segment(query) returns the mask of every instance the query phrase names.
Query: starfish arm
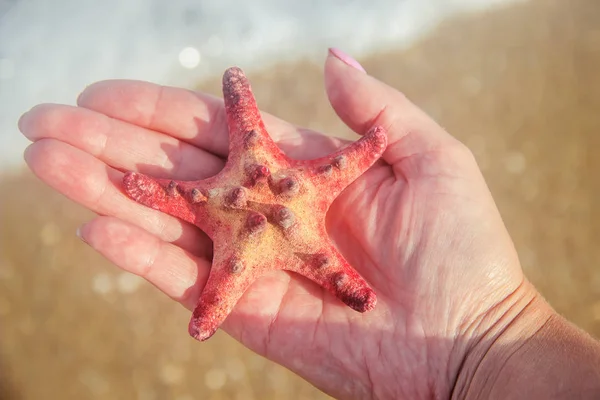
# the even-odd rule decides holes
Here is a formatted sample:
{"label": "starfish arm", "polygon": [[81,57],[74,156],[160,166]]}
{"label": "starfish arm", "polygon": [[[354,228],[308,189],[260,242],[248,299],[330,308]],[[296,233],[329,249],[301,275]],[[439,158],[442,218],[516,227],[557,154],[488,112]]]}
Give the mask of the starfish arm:
{"label": "starfish arm", "polygon": [[378,126],[371,129],[362,137],[357,141],[350,144],[327,156],[313,160],[303,161],[294,160],[291,162],[292,166],[303,166],[307,169],[305,172],[318,188],[319,186],[322,193],[326,193],[332,199],[336,197],[341,191],[355,180],[376,162],[382,155],[387,145],[387,136],[385,130]]}
{"label": "starfish arm", "polygon": [[305,257],[305,262],[299,266],[285,269],[295,272],[306,277],[321,286],[339,299],[344,303],[355,310],[362,313],[370,310],[374,308],[376,304],[376,295],[365,280],[353,269],[339,252],[330,244],[329,248],[318,253]]}
{"label": "starfish arm", "polygon": [[271,138],[265,127],[248,79],[240,68],[233,67],[226,70],[223,77],[223,94],[229,132],[229,147],[230,155],[228,161],[232,159],[235,161],[239,155],[245,151],[252,150],[256,152],[260,149],[274,157],[285,159],[285,157],[281,151]]}
{"label": "starfish arm", "polygon": [[123,179],[124,188],[127,195],[137,202],[146,206],[160,211],[176,217],[191,223],[196,223],[197,217],[197,213],[191,206],[190,201],[187,197],[191,197],[191,192],[184,189],[188,183],[169,180],[155,179],[139,173],[133,172],[128,172]]}
{"label": "starfish arm", "polygon": [[[230,255],[225,258],[213,261],[209,277],[191,317],[188,329],[191,336],[200,341],[206,340],[212,336],[222,324],[245,292],[257,277],[253,266],[237,257]],[[222,253],[215,253],[215,255],[222,255]]]}

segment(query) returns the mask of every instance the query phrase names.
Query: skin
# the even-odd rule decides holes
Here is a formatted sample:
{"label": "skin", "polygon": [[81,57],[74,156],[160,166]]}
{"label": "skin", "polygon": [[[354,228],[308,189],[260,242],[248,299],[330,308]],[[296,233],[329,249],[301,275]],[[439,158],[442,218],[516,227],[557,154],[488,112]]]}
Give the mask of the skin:
{"label": "skin", "polygon": [[[556,373],[573,386],[597,395],[594,371],[600,371],[599,344],[556,315],[522,273],[516,252],[472,153],[398,92],[331,54],[325,64],[326,90],[334,110],[351,129],[360,134],[379,124],[387,130],[389,145],[381,160],[344,191],[332,205],[327,217],[328,232],[346,258],[373,287],[379,299],[375,309],[365,314],[356,313],[309,280],[280,271],[261,277],[251,286],[222,326],[228,333],[254,351],[293,370],[324,391],[338,398],[548,398],[548,392],[526,392],[524,386],[552,390],[555,379],[533,387],[531,383]],[[44,182],[101,215],[80,228],[82,239],[122,269],[141,276],[189,309],[194,307],[210,269],[211,243],[205,235],[192,226],[133,202],[120,191],[123,171],[131,170],[169,179],[201,179],[215,174],[224,166],[228,141],[222,101],[200,93],[131,81],[103,81],[90,86],[79,96],[78,107],[44,104],[23,115],[18,126],[33,143],[24,154],[28,165]],[[264,120],[270,135],[291,158],[310,159],[325,155],[342,146],[342,141],[298,128],[265,113]],[[557,341],[570,345],[574,351],[557,351]]]}

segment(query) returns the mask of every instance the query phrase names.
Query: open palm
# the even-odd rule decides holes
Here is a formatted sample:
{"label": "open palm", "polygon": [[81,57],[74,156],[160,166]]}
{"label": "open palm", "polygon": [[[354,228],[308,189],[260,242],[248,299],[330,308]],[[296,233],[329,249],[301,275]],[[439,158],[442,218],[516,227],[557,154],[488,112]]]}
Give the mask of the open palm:
{"label": "open palm", "polygon": [[[379,296],[375,310],[360,315],[308,280],[280,271],[262,277],[251,286],[224,325],[226,331],[253,350],[289,368],[332,395],[343,397],[449,396],[462,361],[474,338],[487,328],[476,323],[517,291],[524,281],[514,249],[471,153],[395,90],[330,56],[326,65],[327,92],[334,109],[349,127],[361,134],[377,124],[387,129],[389,145],[381,160],[343,192],[333,204],[327,216],[328,231],[346,259],[365,277]],[[214,175],[223,167],[227,154],[227,129],[221,100],[193,92],[133,81],[107,81],[90,86],[78,100],[79,107],[42,104],[22,117],[19,128],[34,142],[26,151],[26,160],[33,171],[54,188],[101,215],[81,228],[82,239],[120,267],[145,278],[188,308],[194,307],[209,273],[212,248],[210,240],[193,226],[133,202],[120,190],[123,171],[132,170],[164,178],[194,180]],[[266,114],[265,123],[272,137],[291,158],[313,159],[331,152],[344,142],[300,129]]]}

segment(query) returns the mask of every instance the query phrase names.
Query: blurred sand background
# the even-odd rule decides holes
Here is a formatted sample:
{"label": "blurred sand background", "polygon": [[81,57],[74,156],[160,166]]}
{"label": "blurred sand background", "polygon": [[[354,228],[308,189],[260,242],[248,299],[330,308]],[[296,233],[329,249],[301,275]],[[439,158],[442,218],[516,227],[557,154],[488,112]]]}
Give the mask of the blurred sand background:
{"label": "blurred sand background", "polygon": [[[437,30],[407,50],[380,54],[361,60],[368,72],[402,91],[472,149],[486,177],[518,250],[526,273],[558,311],[594,335],[600,337],[600,215],[596,207],[600,204],[600,61],[600,3],[596,0],[536,0],[493,12],[463,16],[445,22]],[[5,174],[0,181],[0,399],[239,399],[325,399],[324,395],[284,369],[250,353],[222,332],[202,345],[187,336],[188,312],[156,292],[149,284],[120,272],[74,237],[77,226],[93,216],[40,183],[27,172]],[[250,76],[261,108],[295,123],[337,135],[352,137],[330,108],[324,93],[321,66],[302,62],[269,69]],[[198,87],[219,94],[219,77]]]}

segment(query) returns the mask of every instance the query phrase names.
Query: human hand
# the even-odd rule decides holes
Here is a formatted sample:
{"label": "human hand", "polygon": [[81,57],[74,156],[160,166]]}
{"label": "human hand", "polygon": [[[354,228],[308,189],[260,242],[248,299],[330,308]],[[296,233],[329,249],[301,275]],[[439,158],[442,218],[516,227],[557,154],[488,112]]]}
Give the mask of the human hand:
{"label": "human hand", "polygon": [[[377,124],[387,129],[390,143],[383,159],[341,194],[328,213],[328,230],[346,259],[369,281],[379,297],[376,309],[360,315],[305,279],[283,272],[272,273],[253,284],[223,326],[227,332],[253,350],[289,368],[332,395],[340,397],[448,397],[462,373],[467,356],[487,346],[537,298],[537,294],[524,279],[514,248],[471,153],[395,90],[330,55],[325,72],[327,91],[334,109],[349,127],[361,134]],[[40,178],[64,194],[101,215],[81,227],[81,238],[120,267],[143,277],[188,308],[194,307],[210,268],[211,244],[207,237],[189,224],[134,203],[121,192],[123,171],[132,170],[170,179],[200,179],[216,174],[227,156],[227,130],[221,101],[202,94],[138,82],[109,81],[90,86],[78,99],[79,108],[44,104],[27,113],[20,122],[21,131],[34,142],[26,152],[26,162]],[[297,128],[266,114],[265,123],[274,140],[293,158],[314,158],[336,150],[343,142]]]}

